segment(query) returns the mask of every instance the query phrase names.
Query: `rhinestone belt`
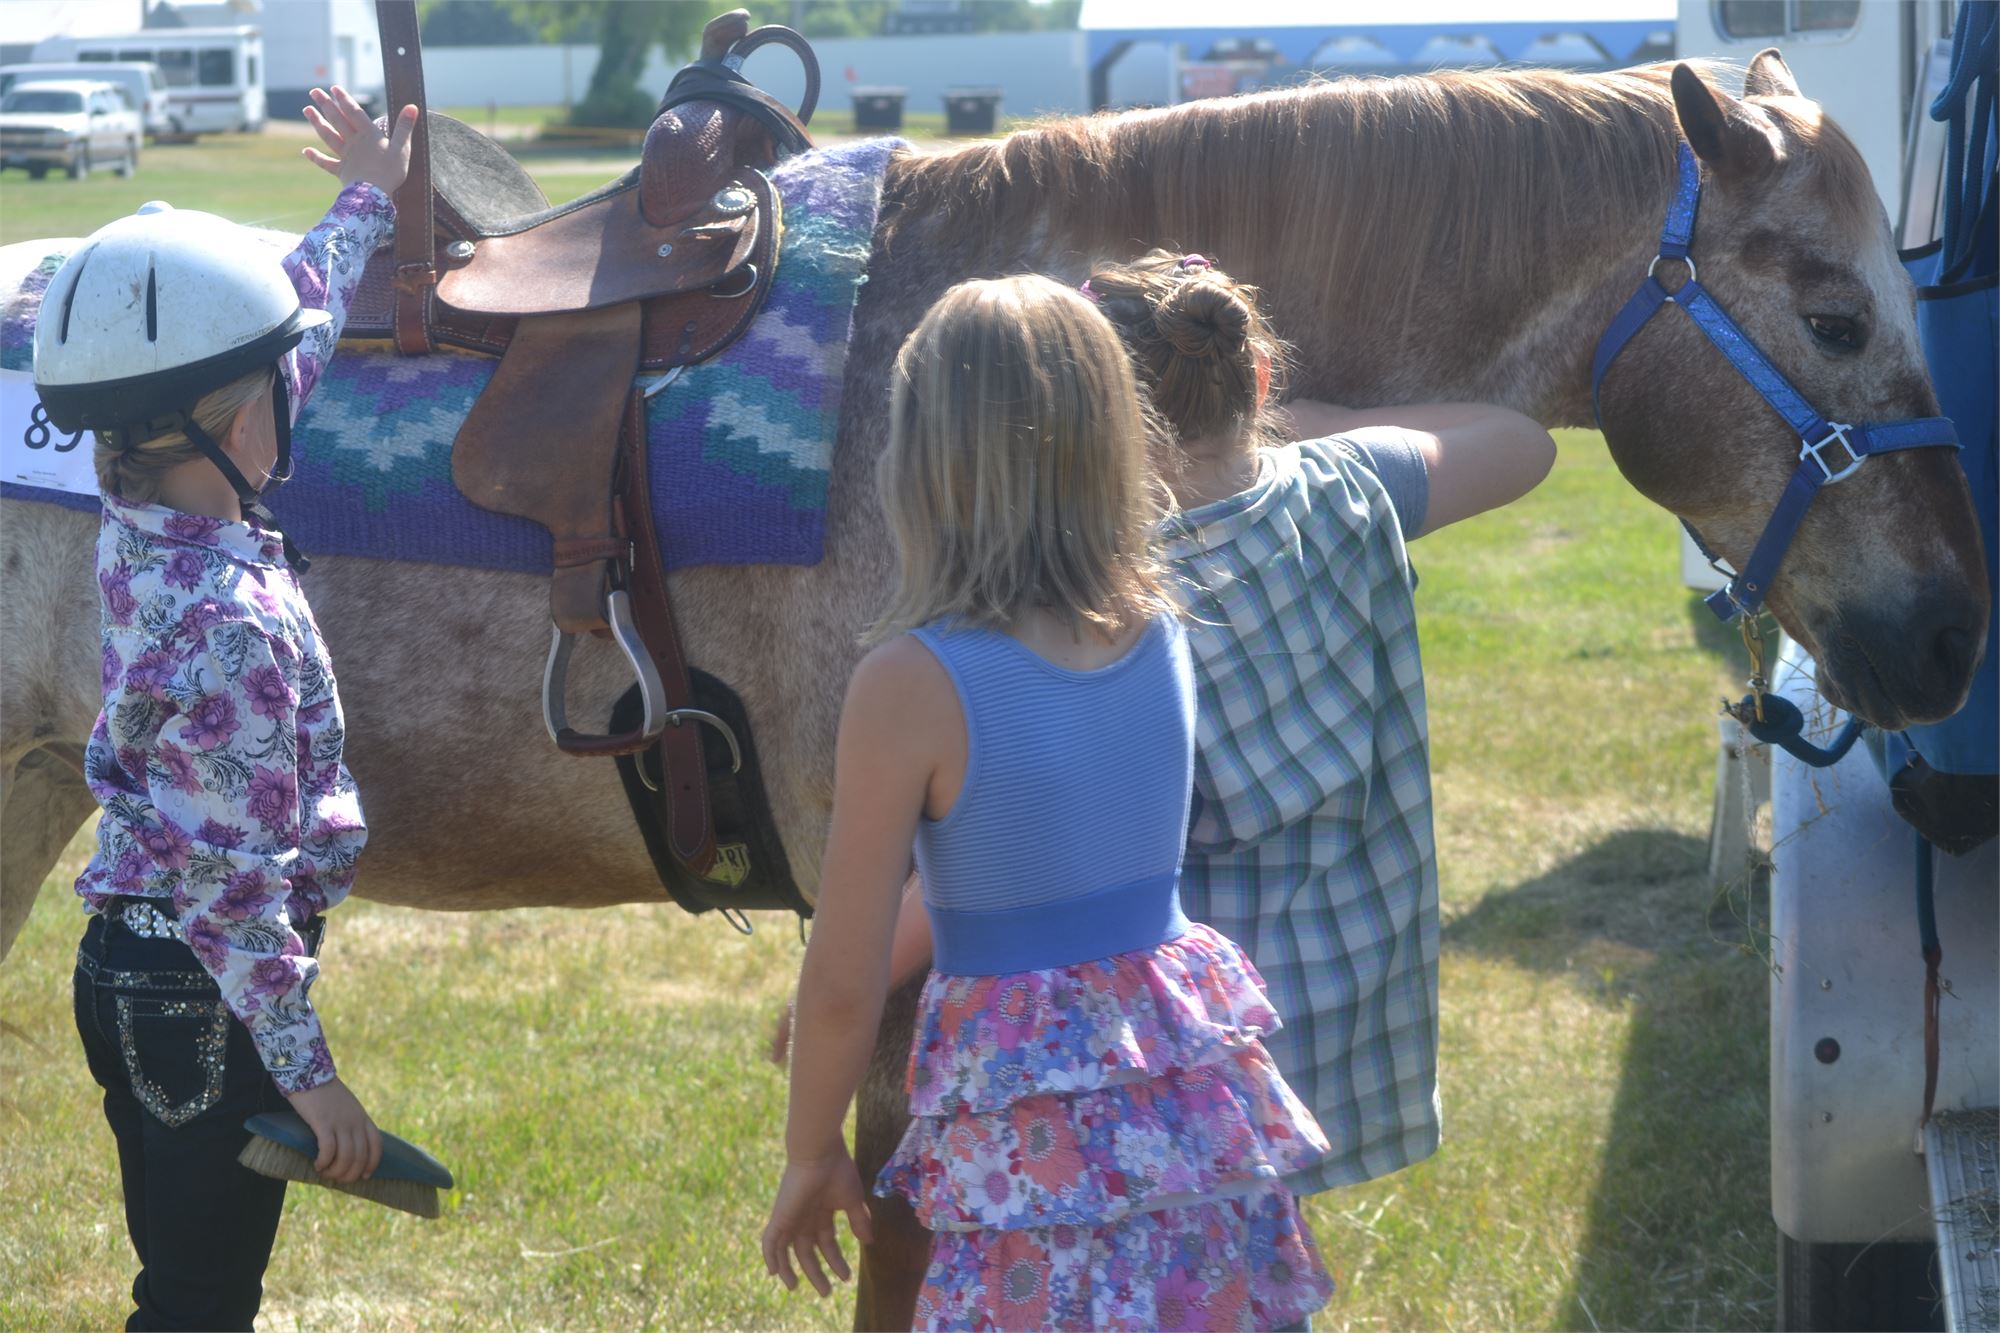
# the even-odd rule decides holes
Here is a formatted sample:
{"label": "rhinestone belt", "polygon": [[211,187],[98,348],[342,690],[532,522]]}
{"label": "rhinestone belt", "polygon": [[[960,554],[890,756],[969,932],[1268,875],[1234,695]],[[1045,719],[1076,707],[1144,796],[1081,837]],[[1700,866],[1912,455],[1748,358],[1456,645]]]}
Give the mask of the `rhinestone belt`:
{"label": "rhinestone belt", "polygon": [[146,938],[178,940],[182,938],[179,926],[176,920],[151,903],[144,901],[127,901],[115,910],[115,918],[135,935]]}

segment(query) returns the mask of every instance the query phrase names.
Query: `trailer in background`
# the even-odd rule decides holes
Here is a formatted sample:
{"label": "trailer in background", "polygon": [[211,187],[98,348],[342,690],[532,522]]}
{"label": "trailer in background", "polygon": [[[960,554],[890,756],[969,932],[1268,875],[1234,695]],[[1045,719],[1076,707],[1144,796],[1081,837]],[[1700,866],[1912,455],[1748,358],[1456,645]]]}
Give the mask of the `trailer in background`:
{"label": "trailer in background", "polygon": [[34,62],[150,62],[158,66],[167,86],[167,134],[180,135],[219,132],[257,132],[266,120],[262,36],[259,26],[244,24],[212,27],[146,29],[130,33],[81,37],[57,36],[35,44]]}
{"label": "trailer in background", "polygon": [[379,114],[384,100],[383,65],[373,0],[267,0],[257,18],[263,33],[268,63],[264,79],[267,103],[279,118],[290,117],[307,104],[308,89],[338,84],[353,92],[363,104]]}

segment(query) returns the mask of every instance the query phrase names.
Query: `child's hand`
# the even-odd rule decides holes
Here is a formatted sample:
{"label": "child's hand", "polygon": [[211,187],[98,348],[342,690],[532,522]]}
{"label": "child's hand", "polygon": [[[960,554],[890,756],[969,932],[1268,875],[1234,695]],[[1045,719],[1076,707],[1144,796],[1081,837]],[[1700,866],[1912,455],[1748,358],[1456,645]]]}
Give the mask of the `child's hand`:
{"label": "child's hand", "polygon": [[306,119],[335,157],[308,146],[301,155],[347,184],[366,181],[393,195],[408,175],[411,140],[418,116],[415,105],[402,107],[387,136],[347,90],[336,85],[330,92],[315,88],[309,93],[313,103],[303,111]]}
{"label": "child's hand", "polygon": [[337,1077],[314,1088],[286,1095],[292,1106],[314,1133],[319,1151],[313,1169],[328,1179],[347,1184],[373,1175],[381,1160],[382,1146],[379,1130],[354,1094]]}
{"label": "child's hand", "polygon": [[873,1239],[866,1198],[857,1167],[843,1146],[836,1155],[810,1162],[788,1162],[761,1244],[767,1271],[793,1291],[798,1283],[791,1264],[794,1253],[809,1282],[822,1297],[830,1294],[831,1287],[818,1261],[822,1255],[840,1281],[850,1281],[851,1271],[841,1251],[835,1230],[834,1212],[844,1212],[855,1238],[865,1245]]}

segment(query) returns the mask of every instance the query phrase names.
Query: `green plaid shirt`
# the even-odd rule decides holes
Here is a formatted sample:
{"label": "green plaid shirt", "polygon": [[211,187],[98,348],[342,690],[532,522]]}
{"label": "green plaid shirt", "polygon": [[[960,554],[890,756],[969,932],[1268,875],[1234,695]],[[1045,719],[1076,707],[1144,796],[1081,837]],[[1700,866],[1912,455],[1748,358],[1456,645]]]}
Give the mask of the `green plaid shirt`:
{"label": "green plaid shirt", "polygon": [[1184,911],[1244,945],[1263,974],[1285,1027],[1264,1041],[1291,1086],[1316,1115],[1334,1150],[1319,1166],[1285,1182],[1299,1194],[1372,1179],[1431,1155],[1441,1135],[1437,1083],[1439,910],[1428,764],[1426,711],[1408,561],[1398,517],[1383,486],[1352,445],[1325,439],[1266,451],[1258,483],[1249,491],[1183,515],[1169,536],[1166,555],[1192,588],[1190,639],[1198,691],[1195,811],[1181,883]]}

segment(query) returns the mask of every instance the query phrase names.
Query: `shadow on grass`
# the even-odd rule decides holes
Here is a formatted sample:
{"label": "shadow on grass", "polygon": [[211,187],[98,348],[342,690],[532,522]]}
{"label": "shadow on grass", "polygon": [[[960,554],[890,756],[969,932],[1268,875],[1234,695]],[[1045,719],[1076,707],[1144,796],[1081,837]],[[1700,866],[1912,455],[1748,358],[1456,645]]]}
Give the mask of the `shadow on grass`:
{"label": "shadow on grass", "polygon": [[1769,1219],[1764,964],[1740,943],[1748,932],[1713,922],[1704,843],[1674,830],[1629,830],[1615,833],[1549,872],[1510,889],[1496,891],[1443,930],[1446,947],[1498,958],[1545,974],[1568,977],[1591,1001],[1629,1014],[1629,1034],[1583,1240],[1555,1326],[1568,1329],[1768,1328],[1774,1309],[1774,1252]]}

